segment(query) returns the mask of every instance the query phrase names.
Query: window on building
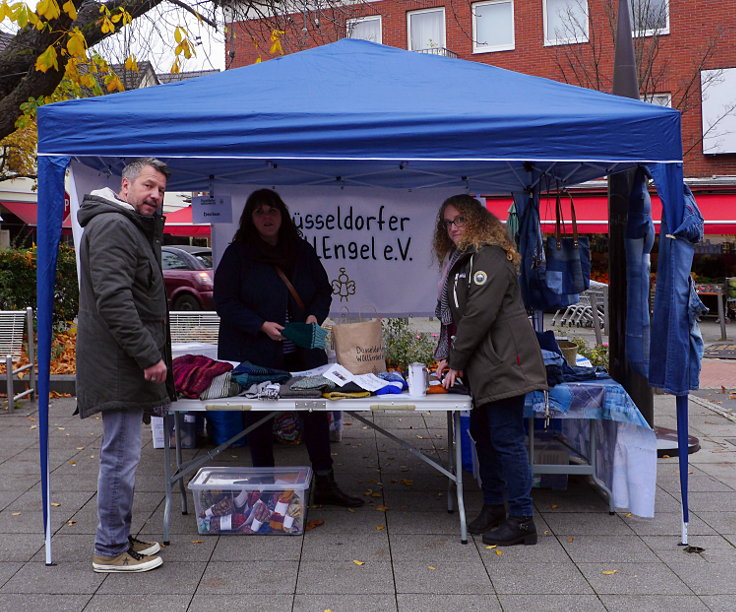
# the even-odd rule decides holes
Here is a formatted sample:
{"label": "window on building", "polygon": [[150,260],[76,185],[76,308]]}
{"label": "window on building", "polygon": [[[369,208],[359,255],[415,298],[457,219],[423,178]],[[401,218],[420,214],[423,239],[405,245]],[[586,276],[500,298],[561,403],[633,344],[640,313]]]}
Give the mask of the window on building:
{"label": "window on building", "polygon": [[544,0],[543,4],[545,45],[553,45],[589,42],[589,13],[587,0]]}
{"label": "window on building", "polygon": [[425,49],[442,48],[446,47],[445,28],[445,12],[444,8],[424,9],[407,13],[408,25],[408,30],[409,50],[415,51]]}
{"label": "window on building", "polygon": [[643,96],[644,101],[656,105],[668,107],[672,107],[672,97],[670,93],[648,93]]}
{"label": "window on building", "polygon": [[489,0],[484,2],[479,2],[472,4],[473,31],[473,52],[485,52],[515,49],[513,6],[513,0]]}
{"label": "window on building", "polygon": [[629,0],[631,11],[632,30],[635,36],[648,36],[665,34],[669,34],[669,0]]}
{"label": "window on building", "polygon": [[380,16],[366,16],[347,20],[346,25],[346,36],[350,38],[366,40],[378,43],[382,43],[382,25]]}

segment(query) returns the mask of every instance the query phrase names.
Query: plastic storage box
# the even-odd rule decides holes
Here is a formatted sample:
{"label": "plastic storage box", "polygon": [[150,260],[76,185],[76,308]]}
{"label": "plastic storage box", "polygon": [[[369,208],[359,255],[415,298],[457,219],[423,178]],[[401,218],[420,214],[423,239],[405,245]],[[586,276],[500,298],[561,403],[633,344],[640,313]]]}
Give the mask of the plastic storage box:
{"label": "plastic storage box", "polygon": [[237,534],[254,535],[296,535],[304,533],[308,495],[312,471],[310,467],[288,467],[256,468],[238,467],[202,467],[188,485],[194,499],[199,533],[203,535]]}

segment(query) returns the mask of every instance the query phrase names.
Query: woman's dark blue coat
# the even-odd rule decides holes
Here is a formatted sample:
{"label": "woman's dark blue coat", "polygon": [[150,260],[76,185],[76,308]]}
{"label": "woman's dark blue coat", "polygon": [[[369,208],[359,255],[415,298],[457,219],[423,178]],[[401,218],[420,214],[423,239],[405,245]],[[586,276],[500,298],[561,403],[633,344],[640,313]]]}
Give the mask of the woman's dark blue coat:
{"label": "woman's dark blue coat", "polygon": [[[306,308],[306,313],[298,306],[272,265],[257,260],[255,251],[250,245],[234,242],[227,247],[215,273],[214,288],[214,298],[216,309],[221,319],[219,331],[218,359],[241,362],[246,361],[265,367],[284,369],[283,343],[271,340],[260,328],[265,320],[284,324],[288,303],[291,321],[305,322],[307,315],[313,314],[321,324],[327,316],[330,308],[332,290],[325,271],[312,246],[301,238],[297,246],[293,272],[290,279]],[[305,369],[319,366],[327,362],[325,351],[320,349],[304,349],[296,347]]]}

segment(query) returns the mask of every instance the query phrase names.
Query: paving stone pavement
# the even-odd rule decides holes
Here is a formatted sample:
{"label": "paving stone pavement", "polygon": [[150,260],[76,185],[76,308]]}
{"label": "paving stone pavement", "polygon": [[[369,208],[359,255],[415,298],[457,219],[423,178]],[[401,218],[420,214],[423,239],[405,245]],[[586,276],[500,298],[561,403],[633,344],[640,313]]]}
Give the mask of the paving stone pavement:
{"label": "paving stone pavement", "polygon": [[[446,484],[427,465],[346,415],[343,441],[332,445],[338,481],[345,490],[366,496],[367,506],[352,512],[343,509],[310,508],[308,517],[325,523],[301,536],[198,536],[194,514],[182,515],[175,498],[171,528],[171,544],[163,549],[164,566],[151,572],[131,575],[94,574],[90,564],[96,523],[96,480],[101,421],[73,416],[74,398],[52,399],[50,410],[51,525],[54,566],[44,564],[37,410],[34,402],[24,402],[13,413],[0,412],[0,610],[112,611],[133,609],[195,612],[249,609],[324,611],[528,610],[581,611],[733,610],[736,584],[736,422],[721,386],[733,392],[736,382],[736,360],[729,361],[713,387],[691,397],[690,428],[703,448],[690,457],[690,544],[706,551],[688,554],[678,545],[680,538],[679,482],[677,458],[658,459],[655,519],[642,519],[620,512],[609,516],[607,504],[584,477],[570,477],[567,490],[534,489],[535,519],[540,533],[539,544],[487,550],[478,536],[461,545],[457,516],[446,511]],[[160,539],[164,501],[163,451],[152,448],[150,432],[146,425],[132,529],[144,539]],[[398,412],[375,417],[399,437],[419,440],[430,455],[446,458],[444,415]],[[656,395],[655,423],[674,428],[675,400],[669,395]],[[306,465],[306,453],[301,446],[278,446],[277,462],[282,465]],[[230,449],[216,458],[214,464],[249,464],[248,448]],[[466,506],[471,519],[482,501],[476,483],[466,478]],[[208,452],[208,447],[184,451],[186,457]]]}

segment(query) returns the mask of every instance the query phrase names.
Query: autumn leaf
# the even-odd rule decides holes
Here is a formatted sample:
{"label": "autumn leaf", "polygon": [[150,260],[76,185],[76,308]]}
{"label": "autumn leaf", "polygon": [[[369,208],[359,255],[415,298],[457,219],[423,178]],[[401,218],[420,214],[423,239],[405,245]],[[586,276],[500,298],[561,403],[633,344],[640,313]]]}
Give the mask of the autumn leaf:
{"label": "autumn leaf", "polygon": [[205,542],[202,540],[192,540],[192,543],[196,544],[200,544]]}
{"label": "autumn leaf", "polygon": [[353,563],[359,566],[361,566],[365,564],[365,562],[364,561],[354,560],[353,559]]}
{"label": "autumn leaf", "polygon": [[50,20],[57,19],[60,15],[60,9],[56,1],[57,0],[42,0],[38,4],[36,8],[36,12],[41,16],[50,21]]}
{"label": "autumn leaf", "polygon": [[489,545],[485,547],[485,548],[489,550],[493,550],[493,549],[497,548],[497,545]]}
{"label": "autumn leaf", "polygon": [[601,574],[606,575],[612,575],[616,573],[617,573],[618,570],[614,569],[612,570],[605,570],[601,572]]}
{"label": "autumn leaf", "polygon": [[314,520],[311,520],[307,522],[305,529],[305,531],[310,531],[324,524],[324,520],[318,519]]}
{"label": "autumn leaf", "polygon": [[19,512],[15,512],[11,513],[11,516],[19,516],[23,513]]}
{"label": "autumn leaf", "polygon": [[503,555],[503,551],[499,549],[496,549],[495,552],[498,556],[502,556]]}
{"label": "autumn leaf", "polygon": [[60,507],[61,505],[61,503],[56,502],[52,502],[51,505],[53,507]]}
{"label": "autumn leaf", "polygon": [[568,537],[566,541],[570,543],[574,541],[574,538],[572,537]]}
{"label": "autumn leaf", "polygon": [[427,570],[428,569],[433,571],[437,569],[436,567],[432,566],[427,566]]}
{"label": "autumn leaf", "polygon": [[383,505],[381,506],[377,506],[376,505],[375,510],[380,511],[387,511],[391,509],[387,506],[383,506]]}
{"label": "autumn leaf", "polygon": [[376,525],[376,530],[381,531],[379,530],[384,530],[385,528],[386,527],[382,525],[378,525],[377,527]]}
{"label": "autumn leaf", "polygon": [[77,521],[73,520],[68,520],[66,524],[69,526],[71,526],[75,525]]}
{"label": "autumn leaf", "polygon": [[65,13],[73,20],[77,20],[77,12],[75,7],[71,0],[67,0],[67,1],[62,7]]}
{"label": "autumn leaf", "polygon": [[49,46],[43,53],[38,56],[35,63],[35,70],[45,73],[52,67],[56,70],[59,70],[57,52],[53,46]]}
{"label": "autumn leaf", "polygon": [[558,505],[556,504],[552,504],[551,507],[551,509],[557,509],[558,507]]}

